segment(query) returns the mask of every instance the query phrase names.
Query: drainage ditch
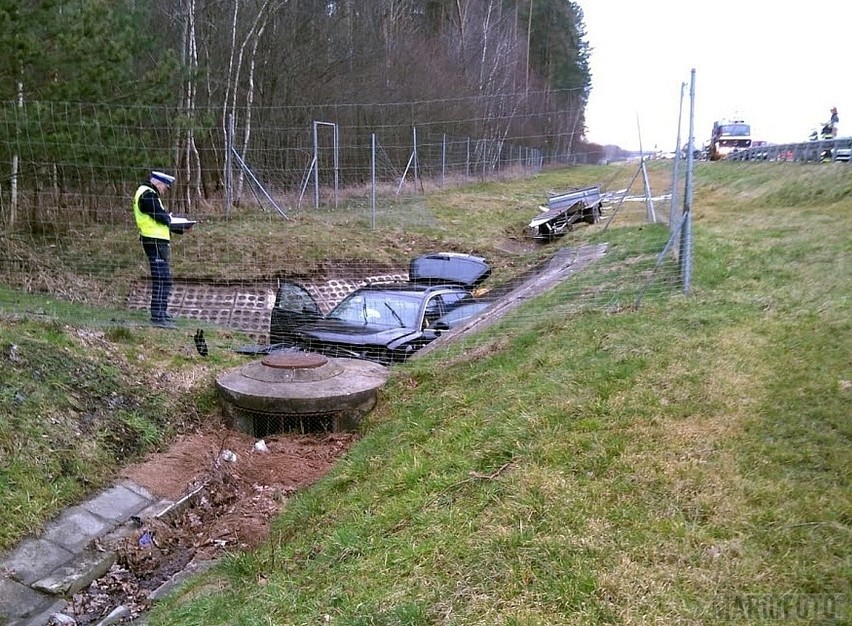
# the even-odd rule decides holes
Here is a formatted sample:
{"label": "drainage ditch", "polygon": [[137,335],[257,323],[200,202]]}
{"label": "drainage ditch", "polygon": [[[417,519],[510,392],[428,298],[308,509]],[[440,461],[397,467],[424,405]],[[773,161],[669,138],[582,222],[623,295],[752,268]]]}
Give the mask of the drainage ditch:
{"label": "drainage ditch", "polygon": [[[132,473],[134,482],[161,497],[169,497],[165,484],[178,475],[186,475],[184,495],[163,511],[145,518],[133,518],[92,545],[103,555],[115,555],[111,567],[85,588],[67,598],[67,605],[50,623],[82,626],[129,622],[138,619],[164,594],[186,578],[208,567],[224,554],[256,548],[267,538],[271,521],[279,514],[291,496],[321,478],[358,439],[353,433],[317,433],[305,435],[274,435],[260,441],[246,434],[222,430],[181,442],[174,450],[156,455]],[[190,470],[207,465],[200,474]]]}
{"label": "drainage ditch", "polygon": [[207,529],[242,497],[239,482],[224,468],[220,468],[199,487],[158,515],[147,519],[133,518],[110,537],[96,543],[98,550],[115,553],[115,562],[108,572],[71,597],[65,609],[51,619],[51,624],[67,624],[62,616],[70,617],[77,626],[123,622],[136,619],[150,608],[151,604],[187,575],[206,569],[228,546],[228,541],[211,536]]}

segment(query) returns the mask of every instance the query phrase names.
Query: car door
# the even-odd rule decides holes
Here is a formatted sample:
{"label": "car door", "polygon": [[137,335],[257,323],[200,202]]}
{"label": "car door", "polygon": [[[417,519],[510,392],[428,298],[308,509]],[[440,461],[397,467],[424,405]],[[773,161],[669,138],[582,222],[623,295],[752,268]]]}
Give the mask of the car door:
{"label": "car door", "polygon": [[294,345],[294,330],[300,326],[323,319],[323,315],[317,303],[311,294],[302,286],[289,281],[281,281],[278,286],[270,320],[270,345],[281,344]]}
{"label": "car door", "polygon": [[422,325],[422,329],[429,328],[434,321],[443,316],[457,306],[460,301],[466,297],[470,297],[468,292],[459,290],[460,291],[450,291],[431,295],[425,304],[424,309],[424,315]]}

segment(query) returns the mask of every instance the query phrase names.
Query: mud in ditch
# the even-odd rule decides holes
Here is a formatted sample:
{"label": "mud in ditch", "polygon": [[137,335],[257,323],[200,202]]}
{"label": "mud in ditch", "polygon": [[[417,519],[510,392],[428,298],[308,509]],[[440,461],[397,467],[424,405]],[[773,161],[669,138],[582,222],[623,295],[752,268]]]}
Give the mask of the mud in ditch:
{"label": "mud in ditch", "polygon": [[[153,593],[188,566],[205,565],[226,553],[251,549],[261,544],[268,534],[270,524],[292,495],[322,477],[358,438],[353,433],[321,433],[313,435],[276,435],[263,439],[267,452],[256,449],[257,438],[224,428],[179,438],[168,451],[152,455],[142,463],[128,467],[124,475],[160,498],[172,499],[176,504],[160,514],[131,520],[124,528],[123,536],[100,548],[116,552],[116,562],[107,573],[73,596],[62,613],[79,626],[96,624],[122,606],[122,615],[114,623],[124,623],[137,618],[151,607]],[[63,623],[54,618],[50,624]]]}

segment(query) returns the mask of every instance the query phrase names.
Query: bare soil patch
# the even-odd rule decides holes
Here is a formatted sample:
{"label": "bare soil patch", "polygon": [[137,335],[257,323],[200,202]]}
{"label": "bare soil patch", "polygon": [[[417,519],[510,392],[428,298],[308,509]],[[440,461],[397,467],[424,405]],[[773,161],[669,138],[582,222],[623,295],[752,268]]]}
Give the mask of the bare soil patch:
{"label": "bare soil patch", "polygon": [[150,607],[151,593],[190,563],[208,562],[226,553],[251,549],[261,544],[268,534],[270,523],[294,493],[317,481],[346,453],[358,438],[352,433],[279,434],[258,440],[250,435],[220,427],[179,437],[168,450],[153,455],[124,469],[123,476],[146,488],[152,495],[176,502],[186,501],[186,506],[174,507],[174,513],[134,520],[132,530],[115,546],[118,560],[108,573],[74,596],[64,612],[79,625],[98,623],[118,607],[124,607],[125,615],[120,621],[133,620]]}

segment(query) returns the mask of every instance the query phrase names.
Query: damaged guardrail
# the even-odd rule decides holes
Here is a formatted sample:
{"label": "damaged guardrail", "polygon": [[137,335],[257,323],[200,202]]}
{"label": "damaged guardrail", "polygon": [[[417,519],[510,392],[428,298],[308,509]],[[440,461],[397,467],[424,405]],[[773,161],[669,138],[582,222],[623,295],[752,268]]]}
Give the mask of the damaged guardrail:
{"label": "damaged guardrail", "polygon": [[597,223],[600,219],[602,204],[601,194],[598,186],[581,187],[559,194],[548,196],[547,205],[539,207],[542,212],[530,221],[528,226],[531,236],[536,239],[551,239],[563,235],[572,229],[574,224],[581,221],[591,224]]}
{"label": "damaged guardrail", "polygon": [[759,160],[805,162],[831,162],[836,161],[850,163],[850,156],[852,156],[852,137],[817,140],[797,143],[757,146],[741,149],[726,156],[725,160],[732,161],[750,161]]}

